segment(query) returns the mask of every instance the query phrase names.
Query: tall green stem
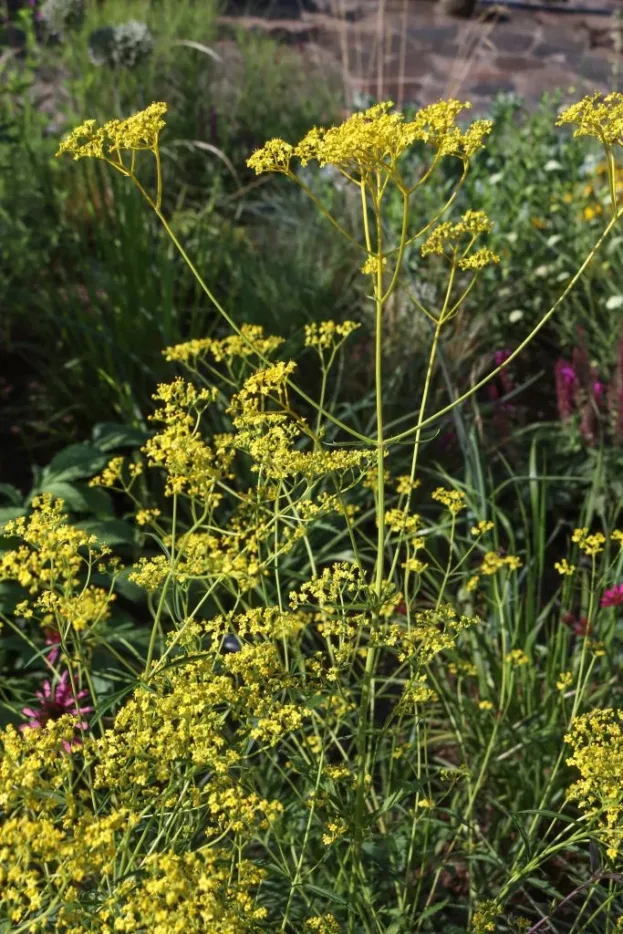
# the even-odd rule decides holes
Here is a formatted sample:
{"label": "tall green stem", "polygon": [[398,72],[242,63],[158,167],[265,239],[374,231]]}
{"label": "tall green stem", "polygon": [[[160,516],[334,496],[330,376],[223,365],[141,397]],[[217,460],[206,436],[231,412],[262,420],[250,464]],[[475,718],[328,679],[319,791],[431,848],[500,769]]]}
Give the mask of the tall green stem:
{"label": "tall green stem", "polygon": [[[375,333],[375,380],[377,436],[376,440],[377,460],[376,510],[377,532],[377,548],[375,570],[375,593],[378,601],[382,595],[385,536],[384,445],[383,441],[382,344],[382,317],[385,297],[383,293],[383,235],[379,193],[380,186],[378,178],[373,200],[376,219]],[[363,839],[363,822],[365,803],[365,789],[368,760],[367,749],[367,737],[372,685],[376,659],[376,649],[368,643],[362,685],[357,736],[357,759],[358,767],[356,793],[353,858],[349,886],[349,902],[348,933],[355,934],[355,896],[358,876],[360,871]],[[370,239],[367,220],[366,190],[362,184],[362,206],[367,245],[370,252]],[[378,625],[378,616],[371,620],[372,630]]]}

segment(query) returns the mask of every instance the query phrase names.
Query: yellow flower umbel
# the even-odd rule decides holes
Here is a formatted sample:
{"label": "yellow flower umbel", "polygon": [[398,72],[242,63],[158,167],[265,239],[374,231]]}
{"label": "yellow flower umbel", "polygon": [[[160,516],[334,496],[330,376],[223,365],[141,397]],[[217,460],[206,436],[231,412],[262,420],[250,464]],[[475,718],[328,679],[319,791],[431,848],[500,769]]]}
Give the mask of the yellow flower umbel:
{"label": "yellow flower umbel", "polygon": [[166,103],[151,103],[147,108],[124,120],[111,120],[98,128],[95,120],[88,120],[72,131],[62,140],[56,155],[71,154],[75,160],[83,158],[99,158],[109,162],[111,155],[121,162],[121,152],[126,151],[155,150],[158,145],[159,134],[166,124],[163,117],[167,109]]}
{"label": "yellow flower umbel", "polygon": [[575,127],[573,135],[577,137],[588,136],[598,139],[604,147],[610,194],[613,213],[616,217],[618,203],[619,189],[618,171],[615,163],[614,146],[623,146],[623,94],[616,92],[604,96],[596,91],[570,106],[559,115],[557,125],[571,124]]}
{"label": "yellow flower umbel", "polygon": [[61,142],[56,155],[70,154],[76,160],[84,158],[97,158],[105,161],[118,171],[136,181],[135,170],[136,153],[142,151],[152,152],[156,158],[158,190],[154,207],[160,209],[162,189],[160,168],[159,135],[165,124],[163,117],[167,110],[167,104],[163,102],[154,102],[145,109],[124,120],[112,120],[99,127],[94,119],[87,120],[68,134]]}
{"label": "yellow flower umbel", "polygon": [[453,516],[466,507],[465,496],[465,492],[458,490],[449,490],[439,487],[431,494],[431,498],[445,505]]}
{"label": "yellow flower umbel", "polygon": [[250,157],[247,164],[258,174],[265,172],[280,172],[292,176],[291,161],[295,156],[304,166],[314,160],[321,166],[331,165],[348,175],[365,177],[376,171],[393,172],[400,156],[415,142],[422,142],[433,148],[439,156],[451,155],[467,161],[481,147],[492,126],[488,120],[478,120],[462,131],[456,124],[457,116],[471,105],[451,99],[430,105],[417,112],[413,120],[407,121],[402,113],[392,112],[393,102],[378,103],[364,112],[354,114],[339,126],[328,128],[313,128],[295,147],[280,139],[272,139]]}
{"label": "yellow flower umbel", "polygon": [[572,534],[572,542],[578,544],[580,550],[585,554],[593,557],[602,552],[606,541],[605,536],[600,532],[589,534],[588,528],[584,527],[575,529]]}
{"label": "yellow flower umbel", "polygon": [[468,211],[458,223],[445,222],[438,225],[432,232],[421,248],[422,255],[435,254],[441,255],[456,263],[459,269],[478,272],[487,265],[501,262],[500,258],[487,247],[482,247],[472,252],[472,247],[479,236],[490,231],[493,225],[483,211]]}
{"label": "yellow flower umbel", "polygon": [[596,138],[605,144],[614,144],[623,145],[623,94],[616,91],[605,96],[599,93],[585,96],[582,100],[573,104],[560,114],[556,125],[572,124],[576,127],[573,133],[574,137],[591,136]]}

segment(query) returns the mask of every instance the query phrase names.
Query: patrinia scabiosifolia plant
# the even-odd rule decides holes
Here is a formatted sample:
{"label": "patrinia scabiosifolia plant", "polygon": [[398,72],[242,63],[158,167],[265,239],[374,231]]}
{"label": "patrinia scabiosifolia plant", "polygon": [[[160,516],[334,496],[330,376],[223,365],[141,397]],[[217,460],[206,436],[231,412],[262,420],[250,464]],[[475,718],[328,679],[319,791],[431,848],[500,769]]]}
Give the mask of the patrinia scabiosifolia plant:
{"label": "patrinia scabiosifolia plant", "polygon": [[[156,103],[125,121],[85,122],[64,140],[58,153],[103,160],[137,186],[232,333],[169,347],[164,353],[185,372],[157,389],[152,436],[139,453],[113,459],[93,483],[122,492],[133,504],[144,555],[129,570],[89,533],[69,524],[60,502],[45,494],[4,530],[10,545],[0,556],[0,578],[19,584],[23,596],[4,627],[20,636],[50,673],[21,730],[9,725],[0,734],[0,871],[2,931],[244,934],[253,931],[327,934],[456,930],[493,931],[507,899],[557,851],[594,838],[617,860],[621,842],[621,727],[613,711],[576,717],[598,652],[585,637],[579,667],[566,663],[546,709],[559,718],[561,754],[543,796],[542,807],[565,807],[550,800],[568,736],[582,779],[571,793],[590,817],[548,835],[533,813],[503,868],[491,856],[483,874],[477,854],[487,852],[482,795],[488,769],[503,740],[505,719],[524,690],[532,662],[507,625],[507,607],[516,597],[520,557],[504,551],[493,522],[455,485],[421,494],[422,430],[480,388],[475,385],[439,413],[428,412],[431,381],[445,325],[458,315],[479,273],[499,260],[486,243],[490,222],[477,208],[445,220],[471,163],[491,129],[484,119],[460,129],[456,119],[467,106],[451,99],[423,108],[409,121],[382,103],[330,129],[313,129],[296,145],[273,139],[248,160],[253,171],[280,173],[303,188],[331,223],[359,250],[375,309],[376,428],[369,437],[336,415],[330,404],[333,367],[358,324],[326,322],[307,326],[305,344],[317,357],[321,378],[317,401],[297,387],[295,361],[278,359],[282,340],[231,320],[185,252],[164,214],[159,140],[167,105]],[[382,314],[399,281],[405,251],[414,245],[448,270],[441,307],[413,306],[431,322],[430,356],[414,425],[392,435],[384,423]],[[360,194],[360,227],[350,231],[328,212],[295,170],[311,163],[334,167]],[[623,122],[623,97],[586,98],[560,118],[603,140],[612,173]],[[115,633],[115,596],[127,577],[145,592],[151,627],[145,651]],[[418,191],[446,158],[458,161],[462,173],[437,215],[414,227]],[[538,326],[542,326],[580,277],[620,215],[613,187],[612,217],[594,249]],[[403,198],[402,226],[395,237],[384,219],[384,198],[391,187]],[[492,675],[472,658],[486,616]],[[422,153],[419,178],[403,177],[400,156],[414,145]],[[481,733],[482,748],[475,753],[462,732],[466,702]],[[614,566],[601,541],[593,555],[593,585]],[[154,157],[155,192],[139,173],[142,152]],[[410,472],[395,476],[393,455],[411,445]],[[466,880],[450,899],[447,871]],[[576,568],[565,560],[560,566],[566,587]],[[477,597],[483,585],[496,595],[493,606]]]}

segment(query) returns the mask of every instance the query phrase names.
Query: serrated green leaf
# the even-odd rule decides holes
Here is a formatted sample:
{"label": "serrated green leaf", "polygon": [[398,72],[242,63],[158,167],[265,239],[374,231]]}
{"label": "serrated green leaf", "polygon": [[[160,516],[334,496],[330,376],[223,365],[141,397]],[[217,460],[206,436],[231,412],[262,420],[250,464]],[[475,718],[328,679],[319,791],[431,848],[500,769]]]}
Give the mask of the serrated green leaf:
{"label": "serrated green leaf", "polygon": [[309,883],[306,883],[305,887],[307,891],[310,891],[327,899],[336,904],[347,907],[348,903],[345,899],[337,895],[331,891]]}

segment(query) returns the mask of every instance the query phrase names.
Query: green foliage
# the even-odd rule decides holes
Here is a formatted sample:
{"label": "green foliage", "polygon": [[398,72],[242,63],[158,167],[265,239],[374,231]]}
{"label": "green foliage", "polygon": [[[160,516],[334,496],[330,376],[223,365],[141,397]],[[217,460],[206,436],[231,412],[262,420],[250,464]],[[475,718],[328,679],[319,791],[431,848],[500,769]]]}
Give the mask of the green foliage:
{"label": "green foliage", "polygon": [[[256,171],[276,171],[298,186],[345,241],[344,266],[355,250],[371,304],[371,378],[355,403],[348,372],[359,322],[310,321],[298,341],[308,373],[304,386],[284,340],[236,317],[192,261],[180,238],[196,229],[166,207],[155,112],[138,114],[120,126],[87,124],[68,136],[61,150],[100,160],[146,200],[201,292],[230,328],[169,346],[163,356],[185,374],[158,386],[151,416],[137,410],[133,429],[105,422],[84,442],[61,451],[35,478],[36,496],[4,484],[8,510],[0,559],[4,728],[0,733],[0,875],[5,923],[47,932],[203,930],[207,920],[216,934],[504,932],[549,929],[556,934],[615,934],[623,906],[620,866],[623,832],[621,689],[623,574],[621,503],[600,480],[551,473],[547,443],[534,436],[515,469],[503,450],[491,459],[467,405],[515,360],[506,355],[491,373],[457,387],[449,362],[460,359],[460,313],[500,261],[485,239],[491,226],[477,200],[444,220],[490,128],[486,122],[456,127],[459,102],[441,102],[406,119],[382,104],[328,132],[316,130],[296,145],[273,139],[249,160]],[[426,324],[417,334],[426,351],[416,400],[387,406],[404,377],[387,364],[400,358],[400,303],[406,295]],[[557,314],[623,213],[617,206],[604,235],[595,237],[523,344]],[[453,476],[433,459],[428,432],[451,417],[462,456]],[[462,168],[418,200],[421,166],[435,170],[452,160]],[[355,189],[360,215],[356,221],[346,192],[332,192],[336,173]],[[296,158],[333,167],[318,179],[293,169]],[[430,264],[432,289],[410,294],[425,261]],[[606,100],[604,114],[617,116],[618,99]],[[413,146],[416,153],[407,170],[399,158]],[[551,522],[551,501],[568,506]],[[152,159],[152,179],[136,157]],[[22,737],[11,725],[28,721]]]}
{"label": "green foliage", "polygon": [[[0,99],[0,232],[3,243],[0,278],[6,311],[0,326],[11,369],[31,369],[44,379],[46,395],[24,412],[25,387],[16,384],[6,414],[31,444],[34,430],[47,437],[48,450],[77,428],[86,431],[93,422],[115,416],[137,424],[159,379],[164,378],[162,347],[209,332],[216,323],[197,286],[153,218],[140,209],[138,193],[90,166],[77,173],[53,156],[65,124],[83,116],[120,114],[157,98],[171,103],[172,118],[162,158],[170,181],[166,202],[173,224],[201,264],[212,269],[219,296],[229,308],[240,307],[249,320],[274,321],[281,296],[275,294],[275,278],[286,284],[291,296],[289,320],[309,321],[320,304],[330,313],[344,303],[342,246],[334,250],[337,239],[323,236],[322,226],[296,198],[282,198],[281,208],[252,186],[243,160],[270,128],[283,128],[285,119],[293,134],[335,111],[337,97],[332,79],[301,71],[297,55],[269,40],[240,33],[214,51],[216,5],[165,1],[161,3],[87,3],[84,24],[68,38],[36,44],[30,21],[26,59],[20,63],[3,62],[5,80]],[[89,59],[88,40],[93,30],[114,27],[129,20],[145,21],[155,38],[152,54],[134,68],[115,67],[114,77]],[[291,228],[306,225],[321,274],[311,288],[308,274],[309,250],[291,238]],[[53,114],[36,106],[44,74],[50,77]],[[281,249],[275,253],[266,226],[281,226]]]}

